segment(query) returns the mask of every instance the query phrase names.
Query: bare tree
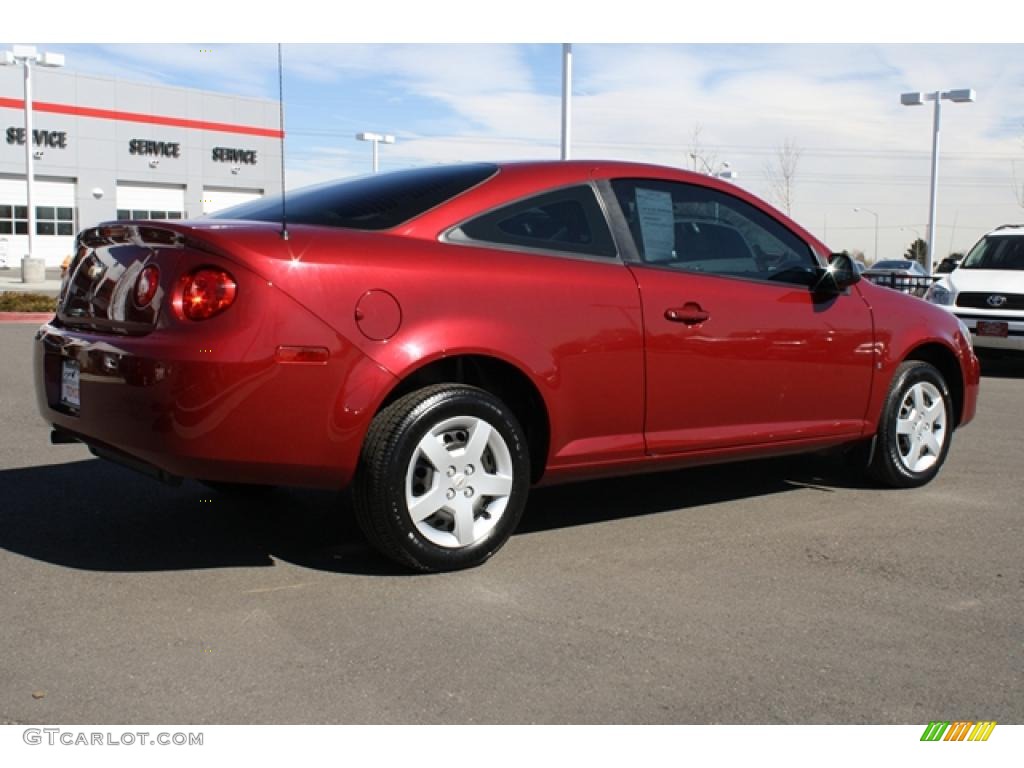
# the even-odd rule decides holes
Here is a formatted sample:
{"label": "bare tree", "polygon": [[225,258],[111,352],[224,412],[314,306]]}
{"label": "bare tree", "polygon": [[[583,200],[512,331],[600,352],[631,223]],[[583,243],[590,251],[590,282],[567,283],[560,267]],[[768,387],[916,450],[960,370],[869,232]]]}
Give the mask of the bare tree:
{"label": "bare tree", "polygon": [[1024,186],[1019,181],[1016,172],[1016,161],[1011,159],[1011,168],[1013,179],[1013,183],[1012,187],[1017,203],[1020,207],[1024,208]]}
{"label": "bare tree", "polygon": [[701,137],[703,130],[703,125],[699,122],[694,125],[688,150],[688,158],[691,169],[698,173],[712,174],[718,160],[717,154],[709,150],[703,143]]}
{"label": "bare tree", "polygon": [[802,150],[793,138],[787,137],[782,145],[776,148],[775,163],[766,163],[765,172],[769,183],[770,195],[779,207],[783,209],[787,214],[791,216],[797,169]]}

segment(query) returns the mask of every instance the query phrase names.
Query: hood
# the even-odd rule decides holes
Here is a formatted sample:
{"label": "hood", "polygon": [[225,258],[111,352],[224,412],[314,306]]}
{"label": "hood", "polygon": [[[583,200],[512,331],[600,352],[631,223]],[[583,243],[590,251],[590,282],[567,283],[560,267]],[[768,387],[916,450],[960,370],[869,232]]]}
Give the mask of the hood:
{"label": "hood", "polygon": [[998,270],[968,269],[960,267],[945,276],[940,282],[945,286],[951,286],[957,293],[970,292],[1011,293],[1024,294],[1024,270]]}

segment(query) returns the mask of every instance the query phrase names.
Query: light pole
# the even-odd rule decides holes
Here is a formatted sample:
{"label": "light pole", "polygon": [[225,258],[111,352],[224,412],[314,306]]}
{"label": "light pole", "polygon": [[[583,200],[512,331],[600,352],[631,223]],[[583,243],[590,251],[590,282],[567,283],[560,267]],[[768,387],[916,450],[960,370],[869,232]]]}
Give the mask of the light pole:
{"label": "light pole", "polygon": [[377,174],[379,166],[378,147],[379,143],[390,144],[395,144],[395,137],[391,135],[368,132],[356,133],[356,139],[363,141],[368,141],[372,143],[372,172]]}
{"label": "light pole", "polygon": [[33,62],[45,67],[64,67],[64,55],[48,52],[38,53],[35,46],[14,45],[11,51],[4,51],[0,63],[9,66],[22,64],[24,72],[24,109],[26,164],[26,194],[28,249],[27,257],[32,259],[36,224],[35,209],[33,205],[34,161],[34,149],[32,119],[32,104],[31,71]]}
{"label": "light pole", "polygon": [[875,219],[875,230],[874,249],[873,262],[876,262],[878,258],[878,244],[879,222],[879,215],[872,210],[861,207],[853,207],[854,212],[864,212],[873,215]]}
{"label": "light pole", "polygon": [[939,148],[941,109],[941,100],[948,100],[958,103],[975,102],[977,93],[972,89],[958,89],[947,91],[937,91],[933,93],[911,92],[901,94],[901,104],[905,106],[915,106],[922,105],[927,101],[934,101],[933,136],[931,170],[930,204],[926,262],[925,266],[930,275],[932,271],[933,252],[936,239],[937,188],[938,180]]}
{"label": "light pole", "polygon": [[918,240],[922,239],[920,232],[916,227],[901,226],[899,231],[912,231],[915,235],[916,239]]}
{"label": "light pole", "polygon": [[913,257],[914,250],[914,246],[918,240],[922,240],[920,233],[915,227],[910,227],[903,226],[899,227],[899,231],[910,231],[914,232],[916,238],[913,242],[909,251],[911,258]]}
{"label": "light pole", "polygon": [[561,160],[570,160],[571,116],[572,72],[572,45],[566,42],[563,46],[562,91],[561,155]]}

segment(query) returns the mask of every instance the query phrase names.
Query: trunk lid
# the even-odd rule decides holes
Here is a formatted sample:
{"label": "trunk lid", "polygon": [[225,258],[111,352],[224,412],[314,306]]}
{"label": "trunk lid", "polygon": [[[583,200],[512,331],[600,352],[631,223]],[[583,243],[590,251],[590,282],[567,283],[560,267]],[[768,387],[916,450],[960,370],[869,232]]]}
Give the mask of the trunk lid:
{"label": "trunk lid", "polygon": [[[169,229],[137,223],[107,224],[82,231],[76,240],[75,255],[64,278],[58,300],[57,317],[61,324],[70,328],[127,335],[142,335],[151,331],[157,324],[161,306],[167,301],[171,285],[169,278],[185,246],[185,237],[180,233]],[[136,283],[143,269],[152,263],[160,268],[160,284],[153,299],[143,307],[135,302]]]}

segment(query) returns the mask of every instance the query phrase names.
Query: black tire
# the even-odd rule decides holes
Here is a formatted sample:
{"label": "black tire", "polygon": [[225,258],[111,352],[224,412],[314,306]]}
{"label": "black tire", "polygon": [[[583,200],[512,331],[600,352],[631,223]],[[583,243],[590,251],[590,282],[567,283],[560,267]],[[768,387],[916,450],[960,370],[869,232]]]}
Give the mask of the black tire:
{"label": "black tire", "polygon": [[[373,546],[390,558],[417,571],[449,571],[475,566],[487,560],[506,542],[520,522],[530,483],[530,463],[525,435],[515,416],[500,400],[484,390],[458,383],[430,386],[400,398],[382,410],[373,420],[363,447],[353,487],[353,499],[357,522]],[[475,453],[480,441],[473,440],[480,423],[491,429],[480,428],[480,440],[487,440],[481,453]],[[488,487],[496,488],[501,484],[501,496],[483,493]],[[421,499],[418,522],[410,510]],[[436,512],[422,520],[423,511],[436,507]],[[434,453],[436,460],[429,460],[426,452]]]}
{"label": "black tire", "polygon": [[[869,472],[879,482],[886,486],[904,488],[921,486],[932,480],[941,468],[947,456],[955,423],[955,415],[948,387],[942,374],[934,367],[926,362],[910,360],[903,363],[897,368],[884,404]],[[941,400],[941,416],[932,421],[931,411]],[[923,410],[918,408],[919,403],[927,407]],[[900,434],[901,422],[905,434]]]}

